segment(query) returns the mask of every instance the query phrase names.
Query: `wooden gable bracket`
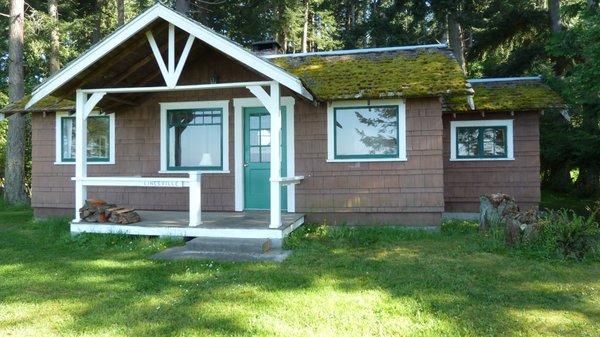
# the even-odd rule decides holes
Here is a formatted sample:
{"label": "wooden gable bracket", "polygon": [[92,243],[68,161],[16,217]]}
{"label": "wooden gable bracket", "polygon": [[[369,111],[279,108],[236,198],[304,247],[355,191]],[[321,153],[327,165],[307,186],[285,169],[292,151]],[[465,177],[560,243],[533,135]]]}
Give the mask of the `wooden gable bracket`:
{"label": "wooden gable bracket", "polygon": [[172,88],[176,86],[192,47],[195,37],[190,33],[181,55],[176,65],[175,60],[175,26],[169,22],[168,37],[168,59],[166,64],[162,56],[162,55],[151,31],[147,31],[146,35],[151,48],[167,87]]}

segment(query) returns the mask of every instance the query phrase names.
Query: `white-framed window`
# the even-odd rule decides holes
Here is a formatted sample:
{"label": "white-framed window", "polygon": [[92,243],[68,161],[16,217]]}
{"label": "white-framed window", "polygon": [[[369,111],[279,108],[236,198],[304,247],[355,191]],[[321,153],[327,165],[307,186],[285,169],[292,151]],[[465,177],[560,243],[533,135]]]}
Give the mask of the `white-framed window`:
{"label": "white-framed window", "polygon": [[328,162],[365,162],[388,161],[406,161],[406,120],[405,101],[397,99],[383,99],[381,100],[370,100],[334,101],[328,105],[328,130],[327,134],[328,142]]}
{"label": "white-framed window", "polygon": [[[87,160],[88,164],[115,164],[115,113],[102,115],[94,112],[93,111],[87,119]],[[55,154],[55,164],[75,164],[75,116],[67,113],[56,113],[55,134],[55,143],[56,147]]]}
{"label": "white-framed window", "polygon": [[216,172],[229,173],[229,146],[228,142],[229,136],[229,100],[220,101],[172,102],[160,103],[161,111],[161,173],[188,171]]}
{"label": "white-framed window", "polygon": [[451,138],[450,161],[476,161],[499,160],[514,160],[513,123],[513,119],[505,119],[503,120],[482,120],[460,121],[451,121],[450,125],[451,131]]}

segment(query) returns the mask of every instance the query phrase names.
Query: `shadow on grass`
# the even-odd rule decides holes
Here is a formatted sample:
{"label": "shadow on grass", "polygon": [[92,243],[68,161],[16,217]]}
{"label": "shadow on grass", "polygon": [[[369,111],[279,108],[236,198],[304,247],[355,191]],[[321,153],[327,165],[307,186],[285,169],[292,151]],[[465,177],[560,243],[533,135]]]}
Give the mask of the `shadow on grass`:
{"label": "shadow on grass", "polygon": [[[136,238],[124,236],[86,235],[70,238],[66,221],[54,220],[8,226],[0,239],[0,301],[5,305],[38,305],[57,306],[57,312],[65,312],[72,318],[54,329],[60,334],[85,334],[166,335],[271,335],[279,333],[276,322],[289,317],[279,313],[298,307],[308,298],[314,300],[305,312],[295,313],[301,317],[306,314],[308,330],[291,330],[293,334],[301,335],[311,331],[327,330],[339,320],[356,326],[370,322],[346,322],[345,317],[330,317],[313,312],[320,306],[329,309],[338,305],[332,298],[339,292],[348,297],[370,291],[386,294],[384,319],[392,320],[404,316],[425,330],[406,330],[404,334],[485,335],[509,335],[532,332],[527,322],[514,313],[538,310],[572,312],[582,316],[597,329],[600,310],[590,304],[599,300],[597,284],[600,274],[599,265],[548,263],[485,252],[467,227],[464,232],[436,233],[390,229],[366,229],[320,233],[301,232],[290,240],[295,253],[282,264],[215,263],[207,261],[183,261],[163,262],[147,260],[149,255],[174,243],[158,239]],[[19,324],[27,325],[40,318],[35,310],[27,315],[0,320],[0,330]],[[439,322],[438,326],[429,326],[423,322]],[[584,297],[585,288],[594,299]],[[384,310],[376,306],[368,310]]]}

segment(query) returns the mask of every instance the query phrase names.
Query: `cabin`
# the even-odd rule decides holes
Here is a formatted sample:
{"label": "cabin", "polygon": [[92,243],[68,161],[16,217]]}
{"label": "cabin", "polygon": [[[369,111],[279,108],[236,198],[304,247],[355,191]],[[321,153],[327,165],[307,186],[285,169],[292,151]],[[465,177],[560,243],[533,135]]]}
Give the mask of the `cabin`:
{"label": "cabin", "polygon": [[[32,113],[32,204],[36,217],[70,216],[72,233],[122,233],[134,235],[159,235],[282,239],[305,221],[332,224],[438,226],[444,216],[468,216],[478,211],[479,195],[500,192],[511,194],[522,207],[536,206],[540,200],[539,117],[544,109],[560,108],[563,102],[539,77],[467,80],[448,47],[442,44],[289,54],[278,53],[278,48],[263,41],[254,52],[158,3],[97,44],[38,86],[27,98],[3,108],[3,113]],[[126,225],[83,221],[79,211],[91,197],[138,210],[142,222]]]}

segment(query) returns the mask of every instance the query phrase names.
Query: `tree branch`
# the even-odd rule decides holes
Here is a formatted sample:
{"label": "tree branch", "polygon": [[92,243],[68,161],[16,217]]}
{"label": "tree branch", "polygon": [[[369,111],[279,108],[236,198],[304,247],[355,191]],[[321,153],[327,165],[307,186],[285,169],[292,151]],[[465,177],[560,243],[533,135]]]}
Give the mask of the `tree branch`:
{"label": "tree branch", "polygon": [[0,16],[9,17],[10,17],[10,15],[3,13],[0,12]]}

